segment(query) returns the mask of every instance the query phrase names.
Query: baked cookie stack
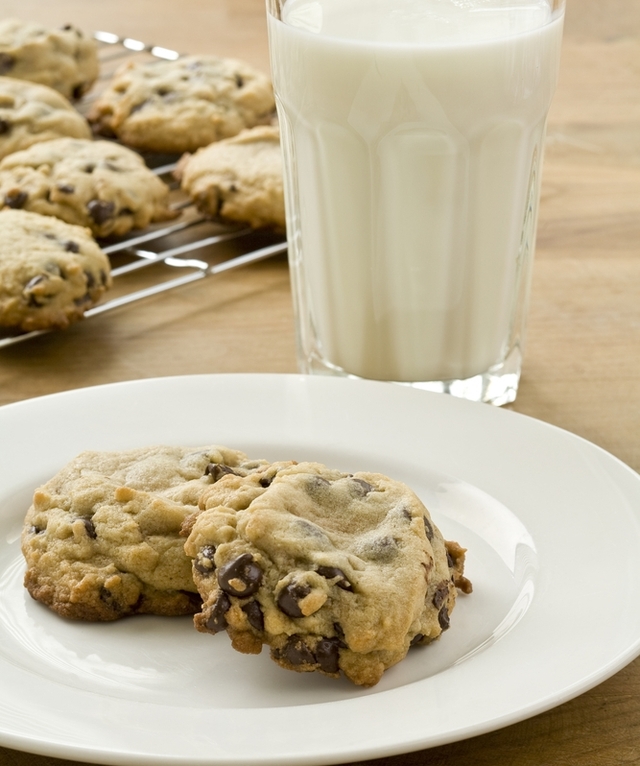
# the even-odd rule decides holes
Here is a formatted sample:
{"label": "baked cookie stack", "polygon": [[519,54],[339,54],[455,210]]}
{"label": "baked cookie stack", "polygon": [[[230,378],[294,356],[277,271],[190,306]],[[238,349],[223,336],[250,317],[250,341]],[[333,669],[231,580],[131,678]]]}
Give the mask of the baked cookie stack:
{"label": "baked cookie stack", "polygon": [[446,542],[419,498],[404,484],[377,473],[345,473],[317,463],[268,462],[225,447],[184,448],[161,446],[124,452],[84,452],[36,491],[23,525],[22,547],[27,563],[25,585],[33,597],[68,619],[109,621],[136,614],[194,614],[195,628],[206,633],[228,632],[233,647],[241,653],[256,654],[266,645],[274,662],[287,669],[346,678],[362,687],[377,684],[385,670],[401,661],[413,647],[431,643],[448,630],[458,591],[471,592],[471,585],[464,575],[465,550],[454,542]]}
{"label": "baked cookie stack", "polygon": [[[144,157],[160,153],[179,159],[178,184],[184,177],[183,191],[206,216],[223,222],[284,231],[285,224],[278,128],[273,127],[275,104],[270,78],[243,61],[207,55],[180,57],[176,60],[129,61],[122,65],[86,110],[79,101],[94,85],[100,72],[96,42],[71,24],[54,30],[24,20],[0,20],[0,327],[10,331],[61,329],[82,318],[112,284],[108,257],[94,255],[105,238],[120,237],[178,216],[181,211],[170,203],[170,187],[147,167]],[[62,257],[55,246],[41,247],[48,233],[60,240],[77,243],[96,241]],[[48,217],[78,228],[71,230],[55,223],[39,224],[38,217]],[[95,280],[96,256],[100,262],[100,278]]]}

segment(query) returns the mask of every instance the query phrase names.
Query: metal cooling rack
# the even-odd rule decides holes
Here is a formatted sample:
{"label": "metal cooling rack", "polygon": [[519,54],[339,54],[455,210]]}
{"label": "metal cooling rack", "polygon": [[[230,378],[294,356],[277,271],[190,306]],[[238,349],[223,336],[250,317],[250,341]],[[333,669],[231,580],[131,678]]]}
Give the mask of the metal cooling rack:
{"label": "metal cooling rack", "polygon": [[[86,319],[223,272],[248,265],[286,252],[287,246],[282,237],[244,227],[225,226],[202,216],[181,191],[172,174],[179,156],[142,153],[145,163],[170,186],[170,208],[180,212],[179,218],[170,224],[155,224],[142,231],[135,231],[124,237],[98,241],[101,247],[111,260],[113,285],[108,294],[113,296],[85,312]],[[98,82],[77,106],[83,112],[99,93],[100,84],[109,80],[118,66],[126,59],[144,57],[174,60],[183,55],[176,51],[99,30],[93,34],[99,45],[101,71]],[[57,330],[39,330],[25,333],[0,334],[0,348],[10,346]]]}

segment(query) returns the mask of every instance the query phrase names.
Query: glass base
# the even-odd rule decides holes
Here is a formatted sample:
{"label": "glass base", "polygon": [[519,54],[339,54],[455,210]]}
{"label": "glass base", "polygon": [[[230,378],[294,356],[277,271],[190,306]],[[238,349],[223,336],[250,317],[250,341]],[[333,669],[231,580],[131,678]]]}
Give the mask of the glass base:
{"label": "glass base", "polygon": [[[436,381],[387,381],[389,382],[438,393],[444,393],[468,400],[501,406],[513,402],[516,398],[521,373],[522,355],[519,347],[514,347],[504,361],[490,368],[487,372],[475,375],[465,379],[459,379]],[[359,379],[359,376],[353,375],[323,359],[313,356],[299,363],[302,374],[324,374]]]}

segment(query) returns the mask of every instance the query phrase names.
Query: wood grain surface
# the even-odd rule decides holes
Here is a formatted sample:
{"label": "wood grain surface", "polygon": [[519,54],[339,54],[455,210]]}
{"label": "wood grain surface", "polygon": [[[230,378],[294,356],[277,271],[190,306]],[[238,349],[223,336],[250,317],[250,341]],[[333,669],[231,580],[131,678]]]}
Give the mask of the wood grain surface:
{"label": "wood grain surface", "polygon": [[[636,470],[640,469],[640,2],[633,0],[568,0],[559,87],[550,114],[524,370],[518,399],[510,408],[566,429],[602,446]],[[286,258],[280,257],[229,273],[85,321],[65,331],[0,350],[0,405],[36,396],[85,386],[140,378],[195,373],[296,371],[291,304]],[[640,763],[640,661],[636,661],[596,688],[555,709],[499,731],[447,746],[374,761],[383,766],[600,766]],[[268,71],[264,0],[56,0],[0,0],[0,16],[19,16],[58,26],[70,21],[88,31],[102,29],[189,53],[210,52],[240,58]],[[56,759],[0,748],[0,766],[79,766],[79,762]],[[606,620],[606,605],[596,605],[597,612]]]}

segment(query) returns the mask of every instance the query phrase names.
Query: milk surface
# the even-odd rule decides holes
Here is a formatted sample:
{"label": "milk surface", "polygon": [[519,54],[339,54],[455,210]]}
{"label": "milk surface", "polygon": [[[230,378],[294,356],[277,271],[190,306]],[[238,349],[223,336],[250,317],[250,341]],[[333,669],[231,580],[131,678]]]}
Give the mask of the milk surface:
{"label": "milk surface", "polygon": [[546,116],[556,84],[563,18],[555,18],[545,0],[287,0],[280,20],[269,16],[273,74],[285,151],[289,244],[297,311],[306,317],[301,342],[304,353],[351,374],[369,378],[408,381],[464,379],[482,373],[505,358],[524,309],[535,236],[540,171]]}

